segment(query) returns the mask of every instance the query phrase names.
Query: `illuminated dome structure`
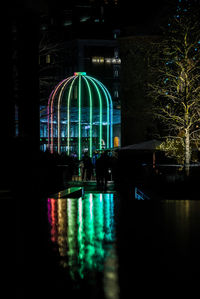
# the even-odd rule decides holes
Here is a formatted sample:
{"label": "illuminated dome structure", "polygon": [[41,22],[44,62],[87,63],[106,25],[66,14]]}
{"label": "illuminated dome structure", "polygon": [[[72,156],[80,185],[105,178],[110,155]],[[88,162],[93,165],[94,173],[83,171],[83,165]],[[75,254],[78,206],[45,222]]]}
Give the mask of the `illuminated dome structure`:
{"label": "illuminated dome structure", "polygon": [[87,75],[83,72],[76,72],[73,76],[69,77],[58,83],[58,84],[51,93],[48,101],[47,112],[47,123],[48,147],[51,153],[57,152],[58,153],[66,152],[69,155],[75,153],[80,160],[83,153],[87,151],[91,157],[93,152],[97,149],[101,150],[111,148],[113,147],[113,105],[111,95],[107,89],[99,80]]}

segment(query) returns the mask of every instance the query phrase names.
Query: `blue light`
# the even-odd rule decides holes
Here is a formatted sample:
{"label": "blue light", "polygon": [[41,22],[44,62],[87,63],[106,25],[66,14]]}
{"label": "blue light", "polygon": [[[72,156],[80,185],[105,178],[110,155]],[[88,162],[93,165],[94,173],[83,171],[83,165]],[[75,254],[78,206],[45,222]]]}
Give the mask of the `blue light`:
{"label": "blue light", "polygon": [[135,199],[138,200],[150,200],[150,197],[145,194],[139,189],[136,187],[135,188]]}

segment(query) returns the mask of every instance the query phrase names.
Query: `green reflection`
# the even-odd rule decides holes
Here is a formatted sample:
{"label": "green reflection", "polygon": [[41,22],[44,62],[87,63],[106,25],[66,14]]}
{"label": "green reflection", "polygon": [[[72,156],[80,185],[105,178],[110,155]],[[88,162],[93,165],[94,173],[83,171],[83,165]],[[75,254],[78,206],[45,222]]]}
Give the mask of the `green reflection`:
{"label": "green reflection", "polygon": [[[71,276],[74,278],[74,274],[76,265],[76,243],[77,237],[76,239],[77,232],[76,217],[76,213],[77,201],[73,199],[69,199],[68,197],[67,201],[67,220],[68,226],[65,232],[64,232],[67,237],[67,241],[68,249],[67,253],[68,259],[68,268],[69,266]],[[63,217],[66,217],[65,215],[64,213]]]}
{"label": "green reflection", "polygon": [[103,247],[103,243],[105,235],[104,232],[104,224],[103,205],[102,194],[98,194],[94,195],[94,201],[93,199],[94,205],[94,216],[95,220],[94,225],[94,238],[95,256],[96,258],[94,262],[96,263],[95,266],[98,267],[99,265],[99,270],[101,270],[102,266],[101,261],[102,261],[104,257],[105,251]]}
{"label": "green reflection", "polygon": [[92,194],[88,194],[90,195],[84,198],[84,227],[85,243],[84,241],[85,249],[85,255],[84,268],[86,268],[91,269],[93,265],[94,259],[94,251],[95,253],[94,244],[94,233],[93,214],[93,196]]}
{"label": "green reflection", "polygon": [[61,199],[59,199],[57,200],[58,204],[57,209],[58,207],[58,221],[57,225],[58,233],[58,238],[59,252],[62,257],[66,256],[67,254],[67,239],[65,233],[65,232],[67,228],[67,219],[65,216],[67,207],[67,203]]}
{"label": "green reflection", "polygon": [[[112,231],[111,222],[111,218],[105,217],[105,236],[107,241],[111,241],[112,239]],[[109,195],[111,194],[107,194],[105,199],[104,210],[104,214],[106,215],[110,215],[110,206],[111,208],[110,202],[111,204],[110,200],[110,196]]]}
{"label": "green reflection", "polygon": [[51,240],[57,240],[59,252],[63,266],[68,268],[72,279],[78,276],[82,278],[91,270],[103,271],[104,261],[111,243],[112,245],[115,237],[114,230],[114,201],[113,194],[85,194],[83,198],[75,199],[67,199],[61,198],[57,200],[58,202],[57,206],[55,206],[55,199],[48,200],[48,213],[57,207],[58,214],[57,223],[55,223],[55,217],[50,226],[58,226],[58,238],[52,235],[57,231],[51,228]]}
{"label": "green reflection", "polygon": [[83,275],[84,267],[84,258],[85,254],[84,237],[83,219],[83,202],[82,198],[79,198],[78,203],[78,249],[79,249],[77,253],[78,257],[78,264],[80,265],[79,272],[80,275],[82,279],[84,275],[84,273]]}

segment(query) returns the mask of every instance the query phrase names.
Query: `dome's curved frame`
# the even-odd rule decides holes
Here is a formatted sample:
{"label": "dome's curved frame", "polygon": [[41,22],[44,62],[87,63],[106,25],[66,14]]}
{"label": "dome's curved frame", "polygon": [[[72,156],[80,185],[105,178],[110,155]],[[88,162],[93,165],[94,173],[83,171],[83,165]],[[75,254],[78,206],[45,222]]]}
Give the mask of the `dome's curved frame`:
{"label": "dome's curved frame", "polygon": [[105,148],[113,148],[113,108],[112,99],[110,94],[105,85],[98,80],[92,77],[87,75],[83,72],[76,72],[73,76],[66,78],[57,84],[51,93],[48,100],[47,113],[47,120],[48,124],[47,128],[48,132],[48,147],[51,153],[53,153],[55,144],[54,137],[54,107],[57,103],[57,151],[60,155],[61,151],[61,107],[65,91],[68,87],[67,100],[67,109],[66,113],[67,117],[67,153],[70,154],[70,106],[72,98],[73,89],[76,82],[78,89],[78,111],[77,109],[78,117],[78,158],[81,159],[82,151],[81,124],[82,114],[82,86],[84,81],[86,86],[88,96],[89,118],[89,154],[92,158],[93,145],[92,147],[93,139],[93,106],[94,90],[95,90],[99,105],[99,149],[102,150],[102,134],[103,126],[102,117],[103,113],[102,110],[103,104],[106,109],[106,124],[107,128],[106,131],[106,135]]}

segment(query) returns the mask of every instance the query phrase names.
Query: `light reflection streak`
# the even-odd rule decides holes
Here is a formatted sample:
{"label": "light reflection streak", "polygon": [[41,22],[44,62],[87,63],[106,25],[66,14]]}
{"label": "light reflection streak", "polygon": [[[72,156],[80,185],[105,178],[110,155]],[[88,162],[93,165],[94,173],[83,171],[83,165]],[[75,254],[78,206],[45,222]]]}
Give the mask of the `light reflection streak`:
{"label": "light reflection streak", "polygon": [[79,198],[78,203],[78,246],[79,250],[78,257],[78,262],[80,266],[80,270],[79,273],[81,278],[85,277],[84,276],[83,272],[84,270],[84,264],[85,248],[84,244],[83,221],[83,207],[82,198]]}
{"label": "light reflection streak", "polygon": [[57,201],[58,201],[58,238],[59,252],[61,257],[66,256],[67,245],[67,241],[66,236],[64,233],[66,231],[67,223],[67,218],[62,216],[65,214],[67,208],[66,206],[66,202],[59,198]]}
{"label": "light reflection streak", "polygon": [[48,199],[48,220],[50,221],[51,227],[51,241],[53,242],[57,242],[58,237],[57,224],[58,220],[57,209],[57,200],[52,198]]}
{"label": "light reflection streak", "polygon": [[105,261],[104,270],[103,288],[104,288],[105,299],[119,299],[120,293],[119,283],[118,278],[118,261],[115,247],[113,247],[110,251]]}
{"label": "light reflection streak", "polygon": [[114,243],[115,239],[114,226],[114,201],[113,194],[89,194],[85,193],[84,198],[74,199],[67,198],[52,199],[48,199],[48,214],[51,214],[50,221],[51,240],[57,243],[60,257],[62,261],[62,264],[68,267],[71,277],[74,278],[78,276],[83,279],[87,274],[89,270],[103,271],[104,261],[107,256],[108,252]]}

